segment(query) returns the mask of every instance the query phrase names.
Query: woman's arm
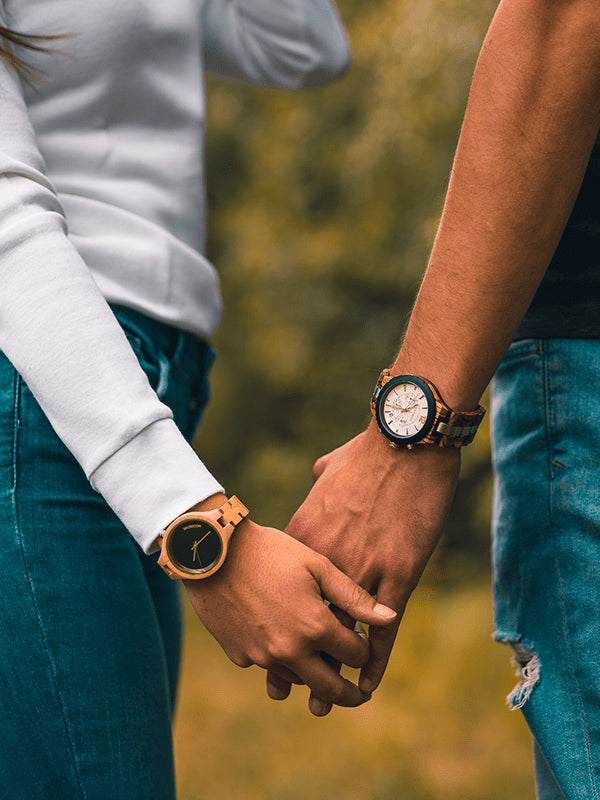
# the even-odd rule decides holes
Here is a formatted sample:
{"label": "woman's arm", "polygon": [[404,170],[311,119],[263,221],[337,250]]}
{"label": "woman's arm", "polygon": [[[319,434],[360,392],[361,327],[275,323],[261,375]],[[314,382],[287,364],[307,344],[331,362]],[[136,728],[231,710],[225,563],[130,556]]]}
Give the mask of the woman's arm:
{"label": "woman's arm", "polygon": [[204,41],[205,63],[207,71],[226,77],[251,81],[264,85],[285,87],[294,89],[324,84],[342,75],[349,65],[350,56],[344,29],[334,4],[327,0],[208,0],[204,5]]}
{"label": "woman's arm", "polygon": [[59,201],[46,174],[17,78],[4,62],[0,60],[0,347],[23,377],[62,440],[77,459],[94,486],[102,494],[143,548],[149,549],[162,528],[191,505],[221,488],[177,430],[170,410],[158,400],[118,324],[85,265],[68,238],[66,221]]}

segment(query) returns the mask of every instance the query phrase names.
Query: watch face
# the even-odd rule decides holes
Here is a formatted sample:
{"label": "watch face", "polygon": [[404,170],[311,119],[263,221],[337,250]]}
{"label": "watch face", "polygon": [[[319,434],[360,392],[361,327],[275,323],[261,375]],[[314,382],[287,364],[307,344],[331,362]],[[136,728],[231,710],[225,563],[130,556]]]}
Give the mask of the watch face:
{"label": "watch face", "polygon": [[219,532],[210,523],[200,520],[184,520],[169,532],[167,543],[168,555],[174,565],[184,571],[196,574],[208,571],[218,563],[223,551],[223,541]]}
{"label": "watch face", "polygon": [[428,434],[435,417],[435,400],[430,388],[425,382],[415,376],[400,376],[391,380],[381,389],[377,402],[377,420],[380,427],[391,440],[399,443],[410,444],[418,441]]}

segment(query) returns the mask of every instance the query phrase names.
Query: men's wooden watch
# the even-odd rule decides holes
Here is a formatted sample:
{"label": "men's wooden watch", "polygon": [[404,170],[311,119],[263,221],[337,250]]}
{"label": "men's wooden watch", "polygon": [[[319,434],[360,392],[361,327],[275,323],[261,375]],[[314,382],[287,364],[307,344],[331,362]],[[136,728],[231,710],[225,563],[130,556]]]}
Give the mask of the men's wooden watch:
{"label": "men's wooden watch", "polygon": [[471,443],[485,414],[485,410],[480,404],[475,410],[462,412],[452,410],[446,405],[436,387],[429,380],[412,375],[390,376],[390,370],[386,369],[380,375],[373,394],[370,405],[380,431],[388,438],[390,446],[412,449],[415,445],[434,444],[444,447],[460,447]]}
{"label": "men's wooden watch", "polygon": [[235,528],[249,513],[248,509],[236,496],[232,497],[218,509],[202,512],[188,512],[178,517],[164,530],[161,540],[161,552],[158,563],[171,579],[202,579],[213,575],[222,565],[226,557],[230,538]]}

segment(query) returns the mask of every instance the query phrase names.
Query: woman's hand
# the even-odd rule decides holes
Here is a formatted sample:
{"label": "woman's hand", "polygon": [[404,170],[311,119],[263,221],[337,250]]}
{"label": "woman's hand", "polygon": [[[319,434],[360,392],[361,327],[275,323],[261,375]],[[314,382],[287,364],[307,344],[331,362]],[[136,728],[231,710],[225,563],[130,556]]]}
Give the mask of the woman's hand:
{"label": "woman's hand", "polygon": [[354,619],[380,627],[392,624],[396,616],[392,610],[379,605],[369,594],[332,565],[329,560],[278,530],[261,526],[245,519],[233,533],[227,558],[223,566],[216,574],[205,580],[184,580],[184,584],[198,617],[217,640],[232,661],[243,668],[255,664],[270,671],[277,680],[289,683],[306,683],[314,694],[330,704],[357,706],[369,699],[370,693],[361,692],[356,685],[339,675],[337,669],[328,664],[328,659],[357,668],[364,666],[369,658],[369,646],[365,637],[345,627],[326,604],[324,600],[345,611]]}

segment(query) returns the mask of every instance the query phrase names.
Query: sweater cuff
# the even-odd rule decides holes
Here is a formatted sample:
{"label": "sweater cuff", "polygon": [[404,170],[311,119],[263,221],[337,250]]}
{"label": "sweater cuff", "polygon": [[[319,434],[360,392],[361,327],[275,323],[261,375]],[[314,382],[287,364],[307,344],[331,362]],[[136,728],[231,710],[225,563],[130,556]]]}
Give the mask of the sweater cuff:
{"label": "sweater cuff", "polygon": [[157,549],[154,541],[171,521],[197,503],[216,493],[223,492],[223,488],[207,469],[180,432],[172,419],[161,419],[148,426],[101,464],[90,476],[91,486],[101,494],[145,552],[150,553]]}

